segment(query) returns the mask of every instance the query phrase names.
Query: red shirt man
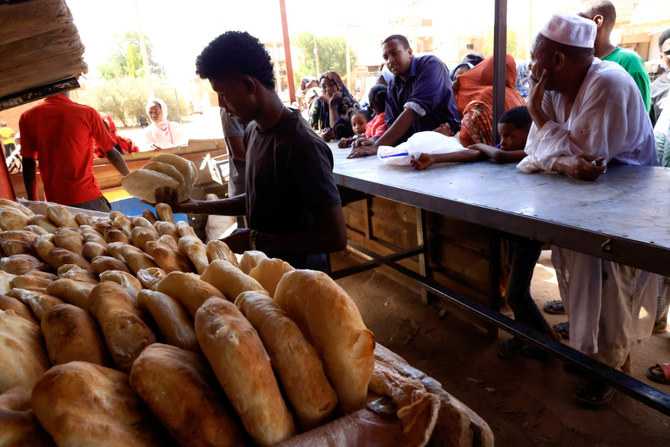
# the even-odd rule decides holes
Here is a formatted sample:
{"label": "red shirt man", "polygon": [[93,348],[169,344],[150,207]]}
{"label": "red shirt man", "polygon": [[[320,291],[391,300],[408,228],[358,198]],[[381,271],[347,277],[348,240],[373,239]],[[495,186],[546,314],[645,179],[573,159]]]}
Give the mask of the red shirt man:
{"label": "red shirt man", "polygon": [[47,98],[43,103],[23,113],[19,122],[21,137],[21,154],[24,160],[24,178],[29,200],[36,200],[35,167],[35,158],[39,159],[40,173],[47,200],[61,204],[105,211],[109,211],[109,207],[95,178],[93,170],[93,139],[97,142],[111,162],[120,173],[125,175],[129,172],[124,160],[115,147],[115,142],[107,131],[98,112],[89,106],[75,103],[62,93]]}

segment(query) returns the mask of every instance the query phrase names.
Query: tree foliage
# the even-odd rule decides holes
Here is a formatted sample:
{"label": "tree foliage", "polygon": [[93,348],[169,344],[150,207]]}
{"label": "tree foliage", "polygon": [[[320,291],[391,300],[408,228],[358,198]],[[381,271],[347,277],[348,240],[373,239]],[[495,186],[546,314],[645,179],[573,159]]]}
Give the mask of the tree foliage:
{"label": "tree foliage", "polygon": [[[106,79],[125,77],[139,78],[144,77],[144,69],[141,55],[139,33],[135,31],[120,34],[115,36],[115,42],[116,48],[106,64],[99,66],[98,69],[102,77]],[[152,46],[148,38],[145,35],[145,40],[149,61],[150,70],[152,74],[160,75],[164,72],[162,66],[153,59],[152,52]]]}
{"label": "tree foliage", "polygon": [[[302,32],[291,43],[301,50],[300,64],[295,77],[296,85],[304,76],[320,76],[324,71],[334,70],[343,78],[346,74],[346,41],[343,37],[317,36],[309,32]],[[314,52],[315,42],[319,57],[319,64],[321,72],[317,74],[316,67],[316,60]],[[350,49],[350,64],[352,71],[355,65],[356,59],[355,52]]]}
{"label": "tree foliage", "polygon": [[121,122],[124,126],[135,125],[139,117],[146,114],[145,108],[147,95],[146,90],[146,84],[144,79],[125,76],[102,81],[80,92],[80,98],[81,102],[109,115],[117,122]]}

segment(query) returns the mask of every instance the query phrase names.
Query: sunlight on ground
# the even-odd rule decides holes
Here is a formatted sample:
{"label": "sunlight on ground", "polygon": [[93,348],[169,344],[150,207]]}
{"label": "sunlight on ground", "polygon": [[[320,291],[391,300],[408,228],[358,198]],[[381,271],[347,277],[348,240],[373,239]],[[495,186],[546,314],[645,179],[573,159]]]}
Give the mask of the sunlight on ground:
{"label": "sunlight on ground", "polygon": [[541,280],[545,282],[558,285],[555,270],[551,267],[549,267],[541,264],[537,264],[536,268],[540,268],[544,270],[550,277],[546,279]]}

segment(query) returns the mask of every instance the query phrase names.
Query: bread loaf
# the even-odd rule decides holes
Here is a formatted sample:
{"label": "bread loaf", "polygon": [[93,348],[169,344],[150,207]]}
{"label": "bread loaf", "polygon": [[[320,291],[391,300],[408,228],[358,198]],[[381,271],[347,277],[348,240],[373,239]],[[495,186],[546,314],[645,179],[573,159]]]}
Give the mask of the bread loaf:
{"label": "bread loaf", "polygon": [[171,177],[165,174],[150,170],[138,169],[123,177],[122,182],[122,186],[128,193],[145,201],[151,203],[156,203],[155,191],[163,187],[168,187],[175,190],[179,185],[178,182]]}
{"label": "bread loaf", "polygon": [[11,290],[12,288],[11,284],[13,280],[18,276],[13,274],[12,274],[0,269],[0,294],[5,294]]}
{"label": "bread loaf", "polygon": [[50,308],[43,316],[40,323],[50,361],[52,365],[67,363],[71,361],[84,361],[100,365],[108,364],[106,350],[98,326],[88,312],[78,307],[68,304],[60,304]]}
{"label": "bread loaf", "polygon": [[237,425],[237,417],[227,403],[227,399],[218,390],[218,385],[202,356],[173,346],[156,343],[146,348],[136,361],[130,374],[130,383],[140,397],[148,404],[152,411],[180,444],[185,447],[204,447],[208,446],[233,447],[249,444],[242,430]]}
{"label": "bread loaf", "polygon": [[134,305],[132,299],[121,285],[110,281],[103,281],[93,289],[90,295],[90,311],[95,317],[101,329],[108,349],[117,368],[122,371],[129,372],[135,359],[145,347],[155,342],[155,337],[153,333],[142,319],[138,310]]}
{"label": "bread loaf", "polygon": [[80,227],[83,225],[88,225],[90,226],[94,224],[95,219],[94,219],[90,216],[83,213],[76,213],[74,217],[76,222]]}
{"label": "bread loaf", "polygon": [[267,259],[267,256],[263,252],[255,250],[249,250],[244,252],[240,260],[239,265],[240,268],[244,273],[249,274],[252,269],[263,259]]}
{"label": "bread loaf", "polygon": [[206,251],[206,247],[202,241],[196,237],[192,236],[185,236],[180,238],[178,244],[179,252],[188,257],[195,267],[197,272],[201,275],[205,270],[209,264],[209,263]]}
{"label": "bread loaf", "polygon": [[179,239],[179,234],[176,226],[173,222],[158,220],[154,225],[155,229],[157,230],[160,235],[167,235],[172,237],[176,240]]}
{"label": "bread loaf", "polygon": [[153,268],[142,269],[137,272],[136,277],[142,284],[146,288],[151,289],[161,280],[166,276],[166,272],[158,267],[151,267]]}
{"label": "bread loaf", "polygon": [[155,290],[166,294],[177,300],[189,313],[193,318],[201,305],[209,298],[213,296],[221,298],[225,298],[224,294],[214,286],[202,280],[196,274],[177,272],[172,272],[154,286]]}
{"label": "bread loaf", "polygon": [[23,230],[30,222],[30,218],[20,211],[12,207],[0,206],[0,228],[3,230]]}
{"label": "bread loaf", "polygon": [[108,256],[99,256],[91,259],[91,267],[95,273],[100,274],[106,271],[113,270],[123,271],[129,273],[130,273],[130,270],[126,264],[118,259],[114,257]]}
{"label": "bread loaf", "polygon": [[68,227],[60,227],[54,234],[54,244],[59,247],[66,249],[74,253],[81,255],[84,242],[84,239],[80,232]]}
{"label": "bread loaf", "polygon": [[325,273],[311,270],[295,270],[285,274],[278,285],[274,297],[276,301],[298,325],[305,336],[315,347],[323,359],[327,376],[334,387],[345,411],[351,412],[361,408],[366,404],[368,386],[374,365],[374,336],[366,327],[354,302],[341,287]]}
{"label": "bread loaf", "polygon": [[58,226],[53,224],[46,216],[39,214],[35,214],[29,218],[29,224],[37,225],[42,228],[49,233],[53,233],[57,230]]}
{"label": "bread loaf", "polygon": [[130,273],[124,271],[114,270],[109,270],[100,274],[100,281],[112,281],[122,286],[130,296],[132,299],[133,305],[137,307],[137,295],[139,291],[143,289],[141,282],[134,276]]}
{"label": "bread loaf", "polygon": [[165,339],[166,343],[190,351],[198,352],[200,351],[193,327],[193,324],[188,314],[178,302],[170,296],[160,292],[145,289],[139,292],[137,298],[139,307],[149,312]]}
{"label": "bread loaf", "polygon": [[79,226],[71,212],[64,207],[56,204],[52,204],[47,207],[46,214],[50,221],[54,223],[57,227],[61,227],[65,226],[67,227],[78,228]]}
{"label": "bread loaf", "polygon": [[90,263],[82,256],[65,249],[58,247],[53,247],[43,259],[51,266],[56,269],[65,264],[75,264],[85,269],[91,270]]}
{"label": "bread loaf", "polygon": [[48,234],[47,230],[37,225],[30,224],[25,227],[25,230],[30,231],[34,233],[39,236],[41,235]]}
{"label": "bread loaf", "polygon": [[151,229],[144,227],[134,227],[131,233],[132,244],[144,251],[146,243],[150,241],[154,241],[159,237],[159,233],[152,226]]}
{"label": "bread loaf", "polygon": [[129,236],[125,232],[114,226],[109,226],[104,229],[104,236],[105,240],[108,244],[115,242],[121,242],[125,244],[129,244],[130,240]]}
{"label": "bread loaf", "polygon": [[207,243],[206,250],[207,258],[210,263],[217,259],[221,259],[225,260],[229,262],[233,265],[237,267],[238,266],[238,262],[236,257],[232,251],[224,241],[218,240],[212,240]]}
{"label": "bread loaf", "polygon": [[24,254],[11,255],[13,256],[4,257],[0,259],[0,269],[8,273],[16,275],[23,275],[34,270],[45,271],[49,271],[50,267],[33,256]]}
{"label": "bread loaf", "polygon": [[12,447],[55,447],[56,445],[40,424],[30,408],[30,390],[23,387],[16,387],[1,395],[0,396],[0,440],[3,446]]}
{"label": "bread loaf", "polygon": [[286,314],[273,299],[259,292],[244,292],[237,297],[235,304],[242,312],[257,331],[270,357],[272,365],[279,377],[288,400],[294,409],[301,427],[305,430],[321,425],[329,418],[337,405],[338,399],[325,374],[322,361],[315,349],[305,338],[296,324]]}
{"label": "bread loaf", "polygon": [[273,296],[277,285],[284,274],[290,271],[294,270],[292,266],[286,262],[276,258],[269,259],[264,257],[250,272],[248,275],[257,280],[270,295]]}
{"label": "bread loaf", "polygon": [[15,201],[3,198],[0,198],[0,206],[8,206],[14,208],[29,217],[34,215],[34,212],[29,208]]}
{"label": "bread loaf", "polygon": [[178,232],[181,237],[188,236],[190,236],[197,237],[197,236],[194,229],[186,222],[182,221],[177,221],[176,224]]}
{"label": "bread loaf", "polygon": [[143,217],[148,220],[147,221],[153,225],[157,220],[156,216],[155,215],[152,211],[147,209],[142,212],[142,217]]}
{"label": "bread loaf", "polygon": [[195,325],[198,342],[214,371],[218,380],[241,419],[248,433],[256,443],[262,446],[271,446],[293,436],[295,432],[293,420],[284,402],[272,369],[269,358],[257,333],[235,305],[221,298],[209,298],[196,313]]}
{"label": "bread loaf", "polygon": [[163,269],[167,274],[174,271],[191,272],[191,265],[187,258],[180,253],[174,251],[168,246],[157,241],[148,241],[144,247],[145,252],[152,257],[159,267]]}
{"label": "bread loaf", "polygon": [[29,306],[33,314],[40,320],[45,312],[52,307],[58,304],[63,304],[62,300],[56,297],[38,292],[15,288],[6,293],[9,296],[17,299],[23,303]]}
{"label": "bread loaf", "polygon": [[258,291],[267,294],[267,292],[256,280],[245,274],[238,268],[227,261],[218,259],[212,262],[207,268],[201,276],[203,280],[211,284],[222,292],[228,298],[232,301],[241,293],[247,291]]}
{"label": "bread loaf", "polygon": [[109,368],[84,362],[72,362],[56,366],[45,373],[36,385],[31,396],[31,404],[34,412],[42,425],[53,438],[59,446],[94,446],[157,447],[171,445],[162,428],[130,386],[126,374]]}
{"label": "bread loaf", "polygon": [[85,269],[73,264],[65,264],[59,267],[57,271],[60,278],[70,279],[95,285],[99,282],[97,274],[93,271]]}
{"label": "bread loaf", "polygon": [[153,258],[145,253],[140,249],[131,245],[125,244],[120,247],[120,253],[131,271],[135,273],[141,269],[149,268],[158,266],[153,259]]}
{"label": "bread loaf", "polygon": [[172,210],[169,204],[163,203],[159,203],[155,205],[156,212],[156,216],[157,214],[159,220],[172,223],[174,224],[175,222]]}
{"label": "bread loaf", "polygon": [[20,316],[12,310],[0,311],[0,358],[6,367],[0,368],[0,394],[5,392],[15,387],[24,387],[31,389],[35,383],[48,367],[48,360],[44,349],[41,331],[37,325]]}
{"label": "bread loaf", "polygon": [[82,256],[90,261],[91,260],[99,256],[107,256],[108,254],[107,249],[102,245],[96,242],[85,242],[82,248]]}
{"label": "bread loaf", "polygon": [[18,315],[33,323],[38,324],[38,323],[28,305],[23,303],[19,300],[15,298],[5,295],[0,295],[0,311],[13,310]]}
{"label": "bread loaf", "polygon": [[95,285],[87,282],[83,282],[65,278],[61,278],[51,283],[47,288],[47,292],[48,294],[59,298],[84,310],[89,310],[89,296]]}
{"label": "bread loaf", "polygon": [[159,242],[169,247],[174,251],[179,252],[178,244],[176,239],[172,236],[168,235],[162,235],[156,240]]}
{"label": "bread loaf", "polygon": [[138,227],[147,228],[155,232],[155,229],[152,222],[149,221],[149,220],[142,216],[136,216],[131,218],[133,229]]}
{"label": "bread loaf", "polygon": [[47,293],[46,289],[53,281],[51,279],[33,276],[27,274],[14,277],[10,283],[12,288],[16,288],[30,290],[39,292],[43,293]]}

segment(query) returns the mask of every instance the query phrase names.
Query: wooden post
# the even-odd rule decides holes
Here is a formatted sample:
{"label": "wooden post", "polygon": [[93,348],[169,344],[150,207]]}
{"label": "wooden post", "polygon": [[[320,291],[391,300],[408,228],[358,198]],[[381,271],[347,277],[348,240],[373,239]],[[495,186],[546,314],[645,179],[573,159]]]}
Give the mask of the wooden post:
{"label": "wooden post", "polygon": [[286,61],[287,79],[289,90],[289,96],[291,105],[296,101],[294,80],[292,66],[290,47],[285,5],[285,0],[279,0],[281,13],[283,35],[284,49]]}
{"label": "wooden post", "polygon": [[497,129],[497,124],[505,111],[505,91],[506,69],[506,49],[507,41],[506,37],[507,31],[507,0],[495,0],[494,39],[494,75],[493,79],[494,91],[493,114],[492,126],[493,144],[499,143],[499,137]]}

